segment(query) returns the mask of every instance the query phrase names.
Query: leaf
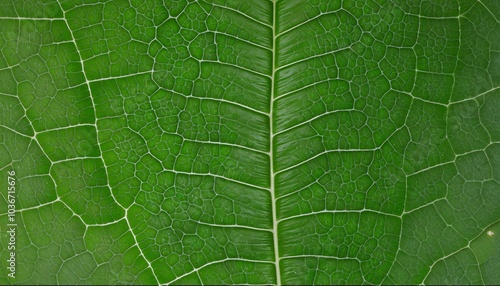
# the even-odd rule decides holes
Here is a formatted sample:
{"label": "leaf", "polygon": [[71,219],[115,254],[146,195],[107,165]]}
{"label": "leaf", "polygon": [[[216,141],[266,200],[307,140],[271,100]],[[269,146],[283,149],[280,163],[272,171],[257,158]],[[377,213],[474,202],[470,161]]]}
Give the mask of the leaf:
{"label": "leaf", "polygon": [[[220,1],[135,1],[16,0],[0,3],[0,119],[2,186],[1,229],[2,284],[273,284],[498,284],[500,217],[500,115],[500,4],[495,0],[331,1]],[[15,180],[15,250],[10,248],[8,182]],[[15,252],[15,278],[9,277],[9,256]]]}

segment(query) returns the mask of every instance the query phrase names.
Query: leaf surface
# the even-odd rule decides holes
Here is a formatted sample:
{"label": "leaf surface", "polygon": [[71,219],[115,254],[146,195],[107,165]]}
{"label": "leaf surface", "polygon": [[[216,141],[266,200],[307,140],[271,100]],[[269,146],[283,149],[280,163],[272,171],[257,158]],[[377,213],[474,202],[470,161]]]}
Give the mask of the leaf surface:
{"label": "leaf surface", "polygon": [[[39,284],[304,284],[498,284],[500,217],[500,87],[500,4],[495,0],[399,1],[327,1],[263,0],[145,1],[7,0],[0,4],[0,117],[2,192],[0,215],[2,227],[8,224],[7,171],[16,170],[17,278],[0,278],[0,283]],[[0,257],[7,268],[8,234],[2,230]]]}

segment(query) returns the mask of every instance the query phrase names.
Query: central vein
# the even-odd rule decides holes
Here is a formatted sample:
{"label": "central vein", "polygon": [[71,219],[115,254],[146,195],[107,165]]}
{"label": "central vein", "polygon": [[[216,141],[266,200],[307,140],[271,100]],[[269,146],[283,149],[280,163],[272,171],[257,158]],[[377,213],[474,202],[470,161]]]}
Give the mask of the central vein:
{"label": "central vein", "polygon": [[272,60],[271,83],[270,105],[269,114],[270,145],[269,153],[270,161],[270,190],[272,205],[273,229],[273,239],[275,260],[276,276],[276,284],[281,286],[281,280],[279,259],[278,226],[277,214],[276,205],[275,182],[274,161],[274,156],[273,152],[274,146],[273,142],[274,142],[273,116],[275,83],[276,63],[276,1],[278,0],[273,0],[272,31]]}

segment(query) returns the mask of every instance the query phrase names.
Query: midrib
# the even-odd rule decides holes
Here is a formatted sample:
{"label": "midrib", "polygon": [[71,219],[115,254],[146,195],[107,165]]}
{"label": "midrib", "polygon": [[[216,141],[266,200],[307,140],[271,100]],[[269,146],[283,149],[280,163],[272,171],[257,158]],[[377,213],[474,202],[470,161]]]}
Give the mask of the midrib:
{"label": "midrib", "polygon": [[276,62],[276,1],[278,0],[273,0],[272,23],[272,60],[271,83],[270,105],[269,114],[270,146],[269,153],[270,161],[270,191],[272,204],[273,234],[274,253],[275,259],[276,281],[276,285],[281,285],[281,280],[279,260],[279,252],[277,211],[276,206],[275,183],[274,160],[274,156],[273,151],[274,145],[273,143],[274,139],[273,118],[274,96],[275,84]]}

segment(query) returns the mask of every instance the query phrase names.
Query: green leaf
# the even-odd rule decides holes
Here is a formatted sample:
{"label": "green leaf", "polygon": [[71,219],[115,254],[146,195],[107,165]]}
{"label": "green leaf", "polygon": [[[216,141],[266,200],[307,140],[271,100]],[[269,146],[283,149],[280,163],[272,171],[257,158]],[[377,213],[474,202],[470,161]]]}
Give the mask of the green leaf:
{"label": "green leaf", "polygon": [[[493,0],[332,1],[264,0],[237,1],[233,0],[129,0],[8,0],[0,2],[0,163],[1,175],[0,231],[1,284],[358,284],[499,284],[500,239],[500,2]],[[9,269],[11,253],[15,254],[14,269]],[[15,193],[7,192],[14,181]],[[15,240],[8,230],[15,228]],[[15,205],[15,216],[8,209]]]}

